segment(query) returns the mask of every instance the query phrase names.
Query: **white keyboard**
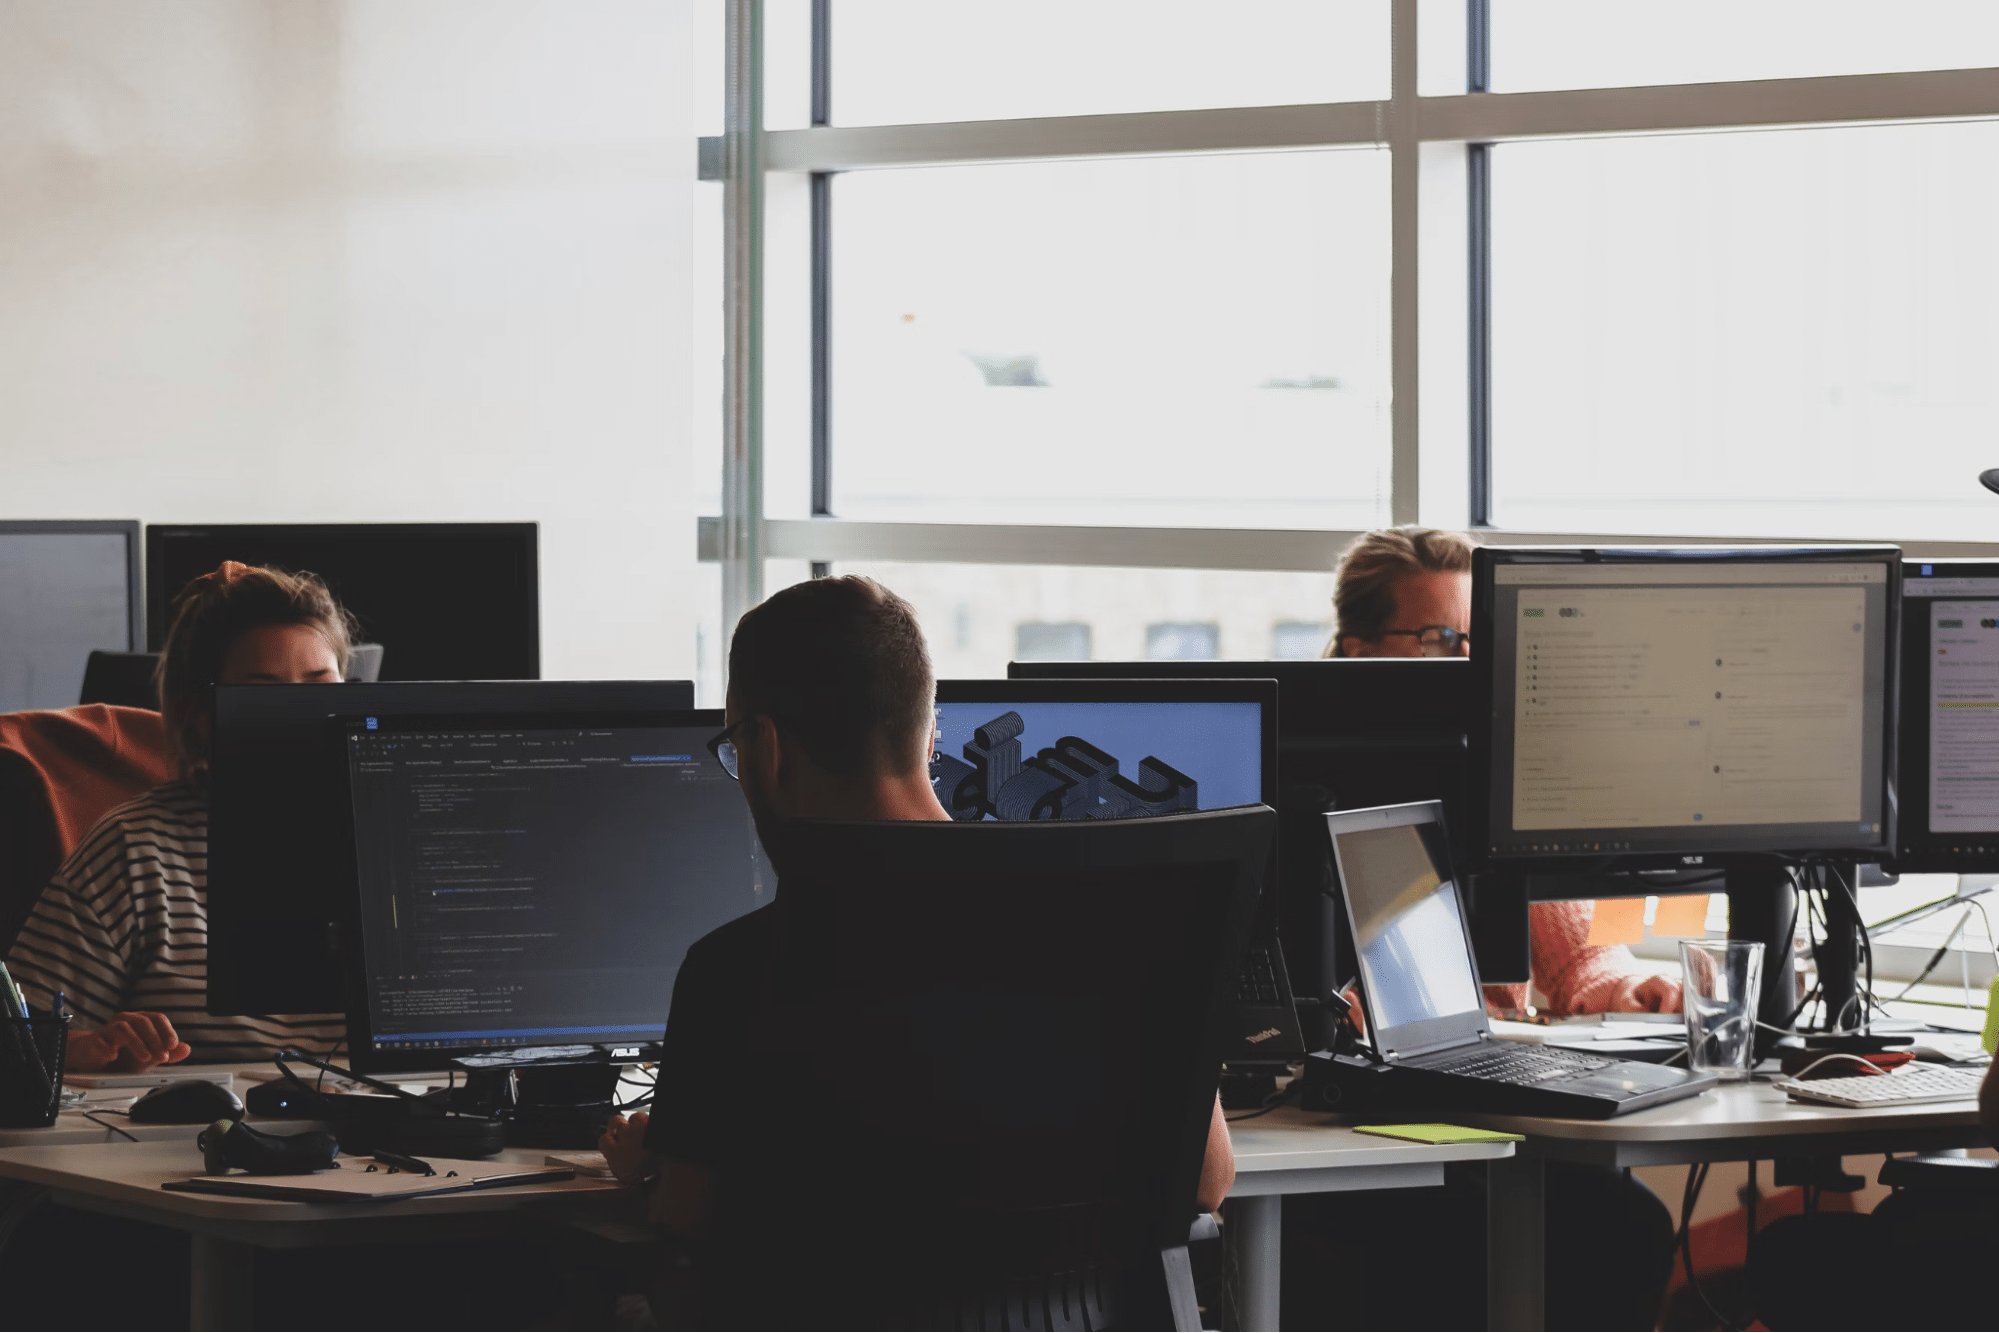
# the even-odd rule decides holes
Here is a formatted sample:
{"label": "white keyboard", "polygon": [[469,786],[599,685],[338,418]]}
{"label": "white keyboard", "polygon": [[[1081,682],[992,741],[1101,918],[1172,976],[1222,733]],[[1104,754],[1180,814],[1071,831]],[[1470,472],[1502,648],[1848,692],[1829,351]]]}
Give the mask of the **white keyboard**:
{"label": "white keyboard", "polygon": [[1887,1107],[1977,1098],[1984,1070],[1966,1070],[1913,1061],[1893,1073],[1809,1080],[1783,1079],[1775,1084],[1795,1100],[1819,1102],[1853,1108]]}

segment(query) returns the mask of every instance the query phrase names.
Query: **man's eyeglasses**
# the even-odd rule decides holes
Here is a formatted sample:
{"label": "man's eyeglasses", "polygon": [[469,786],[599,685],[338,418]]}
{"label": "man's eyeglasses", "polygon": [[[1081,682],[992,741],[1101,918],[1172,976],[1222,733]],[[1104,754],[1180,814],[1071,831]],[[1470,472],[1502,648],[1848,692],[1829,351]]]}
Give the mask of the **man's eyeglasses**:
{"label": "man's eyeglasses", "polygon": [[1415,638],[1423,656],[1438,657],[1458,656],[1463,647],[1469,643],[1470,636],[1467,632],[1443,625],[1432,625],[1413,630],[1392,630],[1384,632],[1384,636],[1406,636]]}
{"label": "man's eyeglasses", "polygon": [[732,738],[734,732],[750,719],[747,715],[711,738],[706,744],[707,748],[727,774],[740,782],[738,749]]}

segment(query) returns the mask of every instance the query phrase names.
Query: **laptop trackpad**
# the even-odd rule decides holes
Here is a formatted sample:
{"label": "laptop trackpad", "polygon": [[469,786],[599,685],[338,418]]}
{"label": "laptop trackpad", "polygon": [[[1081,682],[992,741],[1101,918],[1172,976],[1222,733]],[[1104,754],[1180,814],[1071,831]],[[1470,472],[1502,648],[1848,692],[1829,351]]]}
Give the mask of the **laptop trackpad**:
{"label": "laptop trackpad", "polygon": [[1560,1085],[1564,1091],[1573,1091],[1622,1098],[1677,1086],[1687,1081],[1686,1071],[1630,1062],[1621,1062],[1610,1068],[1596,1071]]}

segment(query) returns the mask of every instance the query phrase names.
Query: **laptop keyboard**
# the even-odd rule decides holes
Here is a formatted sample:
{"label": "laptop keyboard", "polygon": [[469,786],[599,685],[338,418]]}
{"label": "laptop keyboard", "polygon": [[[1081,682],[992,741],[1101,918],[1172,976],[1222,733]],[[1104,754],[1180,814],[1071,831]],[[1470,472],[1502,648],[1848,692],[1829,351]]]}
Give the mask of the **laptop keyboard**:
{"label": "laptop keyboard", "polygon": [[1558,1053],[1532,1047],[1512,1050],[1484,1048],[1432,1064],[1425,1062],[1421,1066],[1435,1071],[1524,1086],[1536,1085],[1558,1077],[1567,1077],[1605,1067],[1615,1062],[1608,1059],[1564,1052]]}
{"label": "laptop keyboard", "polygon": [[1267,946],[1252,946],[1247,953],[1238,986],[1238,1002],[1247,1005],[1278,1007],[1282,1002],[1275,963]]}

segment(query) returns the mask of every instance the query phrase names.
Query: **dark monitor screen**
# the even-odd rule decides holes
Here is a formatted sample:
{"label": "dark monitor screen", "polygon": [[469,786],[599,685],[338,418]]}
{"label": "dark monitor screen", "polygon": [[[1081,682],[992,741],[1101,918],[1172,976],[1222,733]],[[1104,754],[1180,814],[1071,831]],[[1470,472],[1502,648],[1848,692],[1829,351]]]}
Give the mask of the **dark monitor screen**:
{"label": "dark monitor screen", "polygon": [[[1022,680],[1127,678],[1161,681],[1203,677],[1272,679],[1277,683],[1278,719],[1275,799],[1269,802],[1278,809],[1278,922],[1288,970],[1298,992],[1313,995],[1353,974],[1354,960],[1339,909],[1325,910],[1336,888],[1322,815],[1328,810],[1366,808],[1427,800],[1443,801],[1454,830],[1462,830],[1472,678],[1471,662],[1460,658],[1053,662],[1013,662],[1008,673]],[[1500,937],[1524,936],[1524,899],[1510,904]],[[1476,903],[1483,912],[1499,901],[1495,893],[1482,893]]]}
{"label": "dark monitor screen", "polygon": [[149,525],[146,531],[148,647],[157,651],[165,640],[173,597],[191,580],[230,560],[317,573],[360,623],[360,640],[385,646],[379,679],[392,681],[531,680],[540,676],[537,525],[532,523],[383,524],[213,525]]}
{"label": "dark monitor screen", "polygon": [[954,818],[1010,820],[1116,818],[1224,808],[1264,802],[1275,777],[1275,686],[1269,681],[971,681],[938,682],[932,778],[939,800]]}
{"label": "dark monitor screen", "polygon": [[359,717],[344,720],[360,919],[357,1002],[349,1012],[349,1035],[357,1068],[433,1067],[446,1056],[565,1046],[633,1046],[658,1040],[665,1028],[675,978],[688,947],[718,927],[773,900],[775,887],[740,788],[704,746],[723,724],[720,710],[587,717]]}
{"label": "dark monitor screen", "polygon": [[1621,550],[1487,547],[1474,554],[1473,633],[1485,723],[1473,732],[1475,768],[1487,778],[1477,848],[1491,864],[1525,868],[1635,867],[1733,854],[1841,855],[1876,861],[1893,846],[1894,640],[1901,588],[1900,552],[1891,547]]}
{"label": "dark monitor screen", "polygon": [[0,712],[71,707],[79,703],[86,665],[92,651],[127,652],[139,648],[141,616],[137,521],[0,521]]}
{"label": "dark monitor screen", "polygon": [[694,689],[688,681],[424,682],[217,686],[210,789],[208,1010],[217,1014],[326,1013],[345,1008],[345,977],[337,948],[341,932],[353,918],[345,769],[328,736],[333,717],[365,711],[381,715],[565,714],[691,709]]}
{"label": "dark monitor screen", "polygon": [[1901,803],[1894,868],[1914,872],[1992,873],[1999,870],[1999,561],[1905,561],[1904,566],[1899,784]]}

